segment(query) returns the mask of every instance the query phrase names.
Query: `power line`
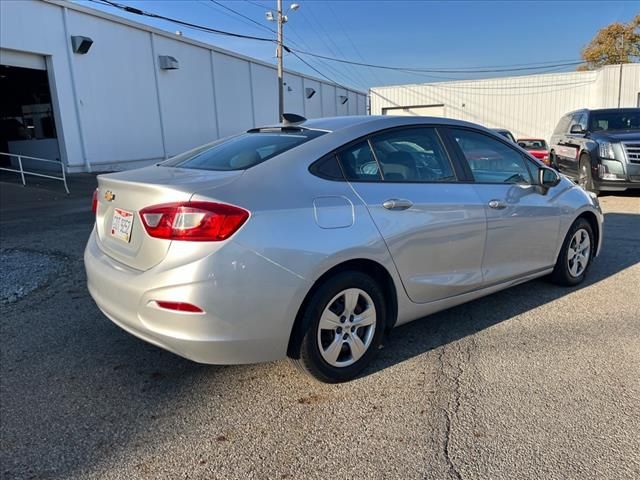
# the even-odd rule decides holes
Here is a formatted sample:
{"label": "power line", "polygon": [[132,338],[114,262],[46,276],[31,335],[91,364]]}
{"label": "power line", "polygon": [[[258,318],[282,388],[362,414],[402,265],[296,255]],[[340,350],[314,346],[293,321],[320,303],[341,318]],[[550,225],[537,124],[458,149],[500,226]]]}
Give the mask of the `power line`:
{"label": "power line", "polygon": [[269,42],[274,42],[274,39],[241,34],[212,28],[197,24],[149,12],[136,8],[114,2],[110,0],[88,0],[91,2],[101,4],[106,4],[124,11],[134,14],[164,20],[184,26],[209,33],[258,41]]}
{"label": "power line", "polygon": [[517,71],[534,70],[549,67],[569,66],[583,64],[585,61],[575,61],[563,63],[559,63],[550,65],[531,66],[512,68],[488,69],[483,70],[453,69],[442,69],[420,68],[408,67],[390,66],[360,62],[317,54],[312,52],[297,50],[296,51],[301,54],[324,59],[331,61],[353,65],[389,70],[411,72],[442,73],[493,73]]}
{"label": "power line", "polygon": [[[471,67],[474,69],[443,69],[404,67],[382,65],[363,62],[358,62],[341,58],[333,57],[291,47],[284,46],[286,51],[316,58],[350,65],[413,73],[460,73],[464,74],[475,73],[494,73],[548,69],[582,64],[582,61],[574,61],[561,63],[541,62],[534,66],[530,64],[520,64],[530,66],[523,66],[510,68],[480,69],[483,67]],[[195,29],[210,33],[258,41],[275,43],[274,39],[226,31],[188,22],[117,3],[110,0],[88,0],[95,3],[106,4],[130,13],[164,20]],[[254,23],[266,29],[270,29],[250,19]],[[240,14],[242,16],[248,19],[250,18]],[[234,10],[224,6],[229,10]]]}

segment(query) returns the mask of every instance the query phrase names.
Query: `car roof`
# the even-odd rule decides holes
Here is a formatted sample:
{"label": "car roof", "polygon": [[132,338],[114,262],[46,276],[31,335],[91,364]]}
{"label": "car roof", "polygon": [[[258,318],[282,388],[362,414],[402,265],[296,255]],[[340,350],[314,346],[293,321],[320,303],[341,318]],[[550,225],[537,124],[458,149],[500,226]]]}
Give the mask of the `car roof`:
{"label": "car roof", "polygon": [[500,132],[511,133],[508,129],[500,128],[492,128],[491,130],[495,131],[496,132]]}
{"label": "car roof", "polygon": [[518,138],[517,141],[545,141],[544,139],[540,138]]}
{"label": "car roof", "polygon": [[381,115],[355,115],[351,116],[342,116],[318,118],[305,120],[297,123],[284,123],[268,125],[249,130],[254,131],[265,129],[276,129],[286,127],[297,127],[303,129],[307,129],[320,130],[328,132],[336,132],[350,127],[367,125],[381,129],[384,129],[387,125],[390,127],[402,125],[438,124],[442,125],[461,126],[469,126],[477,128],[486,128],[482,126],[464,121],[441,117],[405,116]]}
{"label": "car roof", "polygon": [[568,112],[562,116],[572,115],[578,113],[608,113],[619,112],[640,111],[640,107],[624,107],[622,108],[609,108],[593,109],[583,108]]}

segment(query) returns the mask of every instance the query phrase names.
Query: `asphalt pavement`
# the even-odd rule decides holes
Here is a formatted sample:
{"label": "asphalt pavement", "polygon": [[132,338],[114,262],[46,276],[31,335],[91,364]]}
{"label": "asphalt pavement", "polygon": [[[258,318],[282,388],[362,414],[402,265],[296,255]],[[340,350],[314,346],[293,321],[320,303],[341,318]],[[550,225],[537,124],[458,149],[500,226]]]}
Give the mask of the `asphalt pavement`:
{"label": "asphalt pavement", "polygon": [[245,366],[200,366],[138,340],[109,322],[94,305],[86,290],[82,254],[93,220],[89,205],[93,178],[86,176],[69,196],[59,195],[53,185],[35,189],[0,183],[0,237],[4,279],[20,282],[39,264],[40,284],[0,304],[0,476],[4,479],[135,479],[139,478],[302,479],[309,478],[380,479],[640,479],[640,196],[608,195],[601,197],[606,222],[603,252],[590,269],[588,281],[576,288],[560,288],[539,279],[395,329],[371,368],[359,379],[342,385],[323,385],[300,375],[287,361]]}

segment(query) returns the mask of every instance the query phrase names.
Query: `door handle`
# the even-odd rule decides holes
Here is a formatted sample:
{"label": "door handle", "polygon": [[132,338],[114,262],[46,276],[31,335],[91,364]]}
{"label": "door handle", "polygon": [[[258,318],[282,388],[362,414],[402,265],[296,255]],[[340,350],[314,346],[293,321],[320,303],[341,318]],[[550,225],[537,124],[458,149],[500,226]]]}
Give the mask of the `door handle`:
{"label": "door handle", "polygon": [[506,203],[500,200],[494,199],[488,202],[488,204],[490,208],[499,210],[504,209],[507,207]]}
{"label": "door handle", "polygon": [[410,208],[414,205],[411,201],[404,199],[387,199],[382,205],[385,209],[392,210],[405,210]]}

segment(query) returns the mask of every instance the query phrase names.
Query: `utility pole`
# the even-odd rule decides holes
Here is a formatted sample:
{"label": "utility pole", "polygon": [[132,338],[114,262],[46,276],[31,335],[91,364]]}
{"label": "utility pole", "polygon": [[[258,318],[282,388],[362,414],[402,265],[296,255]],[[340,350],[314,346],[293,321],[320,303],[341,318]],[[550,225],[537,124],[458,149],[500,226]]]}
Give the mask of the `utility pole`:
{"label": "utility pole", "polygon": [[[267,11],[265,16],[268,21],[277,21],[277,46],[276,50],[277,64],[278,90],[278,113],[279,121],[283,122],[284,106],[284,78],[283,55],[283,29],[284,25],[288,20],[288,15],[283,10],[283,4],[282,0],[277,0],[277,9],[275,17],[272,11]],[[286,12],[298,10],[301,6],[296,3],[292,3]]]}
{"label": "utility pole", "polygon": [[277,47],[276,54],[277,58],[278,94],[278,117],[280,122],[283,122],[284,106],[284,100],[283,57],[283,24],[284,26],[282,7],[282,0],[277,0]]}
{"label": "utility pole", "polygon": [[624,45],[624,33],[623,33],[620,38],[620,59],[619,57],[620,64],[619,69],[618,104],[618,108],[622,107],[621,106],[621,97],[622,83],[623,67]]}

